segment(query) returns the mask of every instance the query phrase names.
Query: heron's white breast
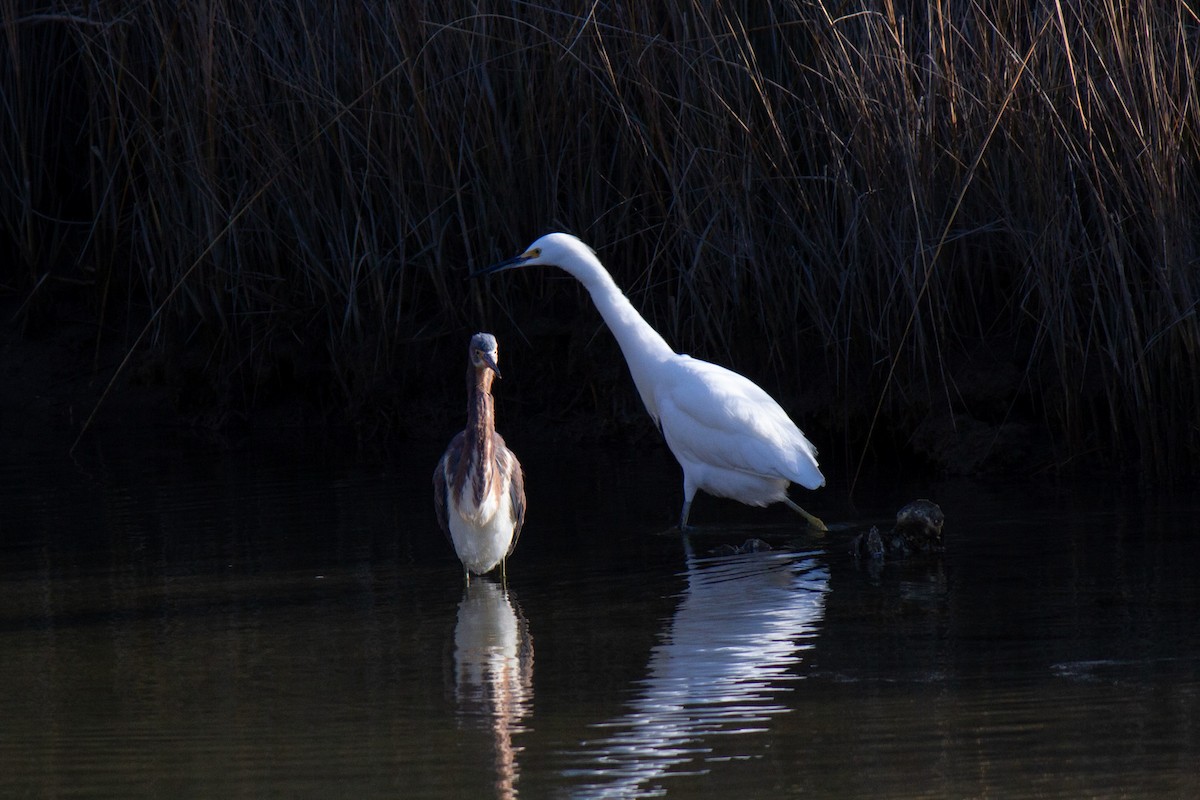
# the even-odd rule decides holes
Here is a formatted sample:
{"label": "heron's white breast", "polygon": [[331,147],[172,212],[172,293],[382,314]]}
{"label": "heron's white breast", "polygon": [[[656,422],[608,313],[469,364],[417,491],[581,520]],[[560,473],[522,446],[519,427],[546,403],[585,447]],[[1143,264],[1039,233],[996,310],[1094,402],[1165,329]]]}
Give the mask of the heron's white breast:
{"label": "heron's white breast", "polygon": [[470,478],[465,482],[461,492],[454,500],[454,509],[463,522],[476,527],[485,526],[503,511],[507,511],[507,518],[512,519],[511,503],[508,496],[510,480],[493,476],[492,480],[488,481],[483,490],[481,499],[477,504],[474,479]]}
{"label": "heron's white breast", "polygon": [[473,572],[481,574],[494,568],[506,555],[511,544],[515,525],[515,518],[511,504],[506,501],[507,493],[502,494],[505,501],[497,503],[495,497],[489,493],[481,505],[468,514],[465,505],[457,509],[459,513],[451,515],[448,521],[452,540],[457,554],[464,565]]}

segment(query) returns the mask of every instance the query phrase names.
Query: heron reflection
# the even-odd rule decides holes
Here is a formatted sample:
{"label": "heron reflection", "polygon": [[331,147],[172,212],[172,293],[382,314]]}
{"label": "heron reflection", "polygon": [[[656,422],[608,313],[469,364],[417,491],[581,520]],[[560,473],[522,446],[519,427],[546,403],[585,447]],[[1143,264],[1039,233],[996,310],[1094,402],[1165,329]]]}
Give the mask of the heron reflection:
{"label": "heron reflection", "polygon": [[507,590],[486,578],[467,583],[458,611],[454,640],[455,694],[460,710],[481,720],[491,732],[494,748],[495,784],[497,798],[515,798],[518,769],[517,756],[521,749],[513,744],[513,735],[522,730],[521,722],[532,710],[533,647],[527,624],[518,605]]}
{"label": "heron reflection", "polygon": [[659,644],[652,648],[646,674],[625,714],[597,726],[608,734],[582,744],[584,764],[567,775],[585,781],[571,793],[581,797],[651,797],[664,790],[657,782],[674,771],[703,771],[703,761],[714,748],[713,737],[762,731],[771,717],[789,710],[777,695],[787,690],[804,651],[812,648],[823,614],[829,572],[811,555],[771,551],[716,558],[698,558],[688,552],[686,590]]}

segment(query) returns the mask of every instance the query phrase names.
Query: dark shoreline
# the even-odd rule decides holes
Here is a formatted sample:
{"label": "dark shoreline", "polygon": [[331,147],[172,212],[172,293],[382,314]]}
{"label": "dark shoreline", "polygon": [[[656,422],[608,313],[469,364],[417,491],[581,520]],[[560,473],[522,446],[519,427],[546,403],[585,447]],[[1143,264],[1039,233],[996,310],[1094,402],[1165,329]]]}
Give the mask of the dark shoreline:
{"label": "dark shoreline", "polygon": [[[52,439],[69,446],[99,432],[154,429],[234,447],[247,439],[326,440],[342,446],[390,449],[405,441],[441,441],[462,426],[461,370],[449,367],[424,384],[425,392],[400,399],[395,385],[381,387],[378,397],[362,396],[352,405],[329,402],[335,387],[308,386],[302,393],[278,386],[259,390],[266,402],[245,402],[246,393],[203,384],[195,370],[163,368],[168,357],[144,348],[131,352],[110,336],[96,346],[94,325],[60,320],[24,334],[13,324],[0,326],[0,362],[4,367],[0,392],[0,427],[14,440]],[[1063,471],[1052,460],[1046,433],[1026,420],[1012,419],[994,425],[965,414],[926,414],[902,429],[885,418],[876,427],[867,457],[861,451],[862,430],[853,440],[837,424],[833,409],[822,409],[823,398],[815,393],[799,398],[780,396],[785,407],[809,409],[808,417],[792,412],[820,449],[823,463],[838,463],[838,472],[852,476],[862,458],[865,473],[890,470],[927,475],[1048,475]],[[587,362],[595,372],[586,378],[610,389],[605,397],[582,400],[554,381],[555,365],[524,364],[514,366],[496,391],[501,425],[508,439],[552,446],[606,444],[640,447],[663,446],[643,409],[622,363]],[[866,401],[848,411],[844,401],[837,410],[865,426],[870,410]],[[1073,471],[1108,471],[1103,463],[1081,460],[1071,466]],[[992,403],[1002,406],[1006,399],[997,395]],[[1006,384],[1000,375],[992,387]]]}

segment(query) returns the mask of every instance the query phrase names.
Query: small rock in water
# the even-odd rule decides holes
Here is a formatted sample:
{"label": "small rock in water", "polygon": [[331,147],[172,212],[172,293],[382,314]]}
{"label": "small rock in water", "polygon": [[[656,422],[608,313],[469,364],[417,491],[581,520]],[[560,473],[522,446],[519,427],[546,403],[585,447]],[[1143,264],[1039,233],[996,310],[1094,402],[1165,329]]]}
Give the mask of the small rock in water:
{"label": "small rock in water", "polygon": [[861,534],[854,539],[852,543],[853,553],[859,558],[883,561],[885,554],[885,548],[878,527],[872,526],[866,534]]}
{"label": "small rock in water", "polygon": [[902,558],[914,552],[925,553],[943,550],[943,536],[944,514],[938,505],[930,500],[918,499],[907,504],[897,512],[895,527],[883,534],[874,525],[867,533],[858,535],[852,540],[851,551],[857,558],[881,562],[887,557]]}
{"label": "small rock in water", "polygon": [[940,507],[930,500],[919,499],[911,502],[900,509],[897,513],[894,534],[902,539],[908,548],[920,552],[943,550],[943,535],[944,515]]}

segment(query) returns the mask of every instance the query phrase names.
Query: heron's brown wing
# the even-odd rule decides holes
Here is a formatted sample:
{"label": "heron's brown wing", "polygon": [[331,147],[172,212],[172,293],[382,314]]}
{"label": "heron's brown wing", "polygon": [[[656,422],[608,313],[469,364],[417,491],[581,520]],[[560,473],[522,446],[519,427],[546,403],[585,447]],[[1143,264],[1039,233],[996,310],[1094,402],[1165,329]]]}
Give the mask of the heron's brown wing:
{"label": "heron's brown wing", "polygon": [[449,495],[449,481],[453,480],[463,448],[463,433],[461,432],[453,438],[446,451],[441,458],[433,474],[434,504],[439,524],[448,540],[453,544],[448,522],[450,500]]}
{"label": "heron's brown wing", "polygon": [[525,519],[526,500],[523,469],[514,453],[504,443],[502,438],[497,434],[496,456],[501,473],[509,476],[509,488],[508,497],[513,509],[514,527],[512,539],[506,557],[514,551]]}

